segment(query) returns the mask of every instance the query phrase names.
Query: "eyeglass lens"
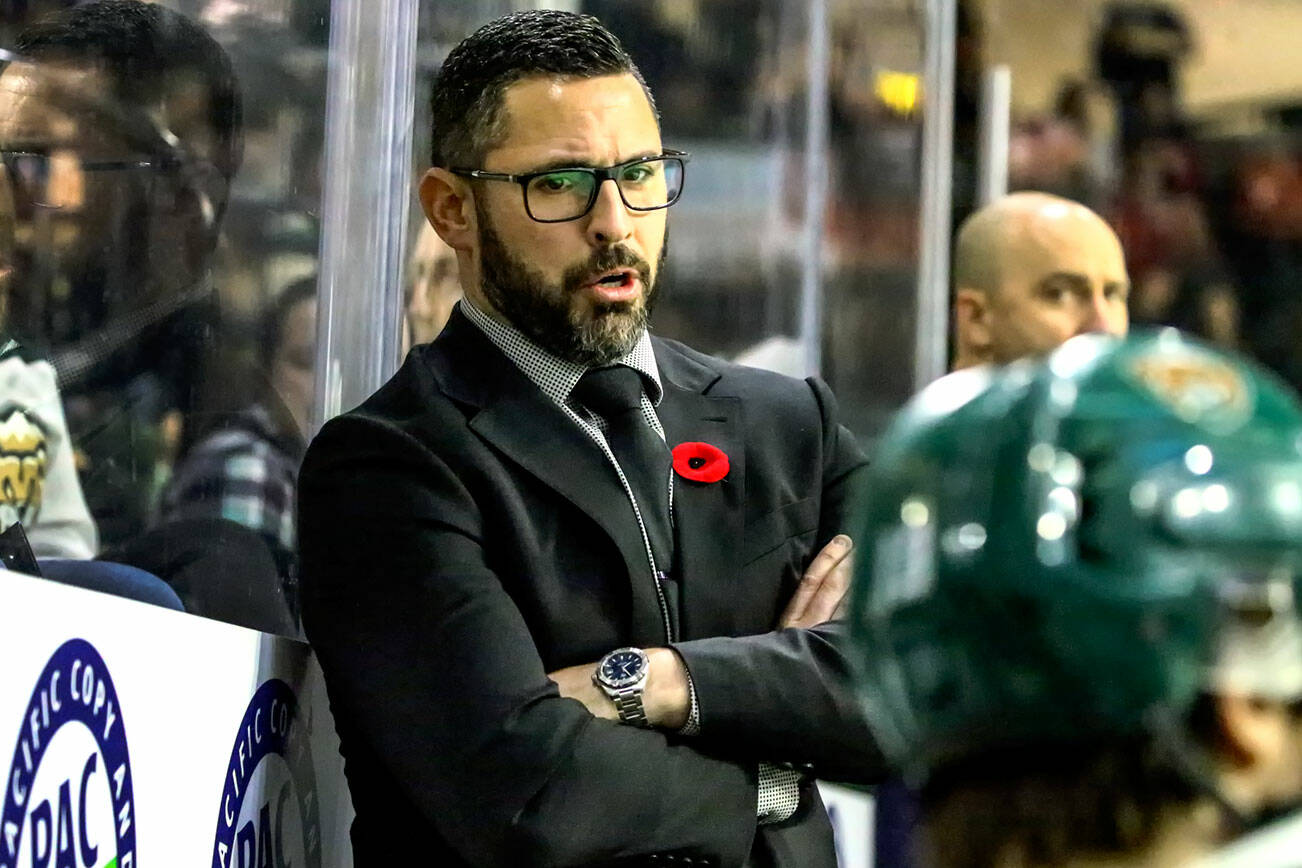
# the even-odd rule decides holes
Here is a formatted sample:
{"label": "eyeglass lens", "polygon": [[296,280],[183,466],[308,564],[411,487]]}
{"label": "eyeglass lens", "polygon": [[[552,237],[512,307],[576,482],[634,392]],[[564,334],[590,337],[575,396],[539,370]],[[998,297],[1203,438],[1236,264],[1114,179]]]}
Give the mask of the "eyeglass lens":
{"label": "eyeglass lens", "polygon": [[[593,170],[573,169],[546,173],[531,179],[525,188],[526,204],[534,219],[542,221],[564,221],[578,218],[587,212],[593,200],[597,179]],[[655,210],[672,203],[681,192],[683,176],[682,162],[674,157],[633,163],[619,169],[616,182],[625,204],[633,210]]]}
{"label": "eyeglass lens", "polygon": [[84,204],[87,176],[135,172],[153,167],[155,163],[146,157],[130,157],[123,159],[84,159],[69,149],[59,149],[49,153],[12,151],[0,151],[15,200],[17,215],[21,218],[29,217],[32,208],[77,209]]}
{"label": "eyeglass lens", "polygon": [[[19,218],[29,218],[33,208],[60,207],[66,203],[56,200],[57,193],[69,185],[58,181],[68,179],[69,174],[59,161],[53,161],[45,154],[5,152],[4,163],[14,196],[16,213]],[[70,198],[75,202],[81,199],[75,192]]]}

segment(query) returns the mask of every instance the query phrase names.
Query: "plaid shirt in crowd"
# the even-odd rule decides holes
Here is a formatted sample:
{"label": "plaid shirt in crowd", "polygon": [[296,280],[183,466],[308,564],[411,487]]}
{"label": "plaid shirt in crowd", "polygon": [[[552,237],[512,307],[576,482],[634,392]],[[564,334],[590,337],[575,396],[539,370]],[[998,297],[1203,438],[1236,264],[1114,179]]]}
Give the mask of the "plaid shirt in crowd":
{"label": "plaid shirt in crowd", "polygon": [[228,422],[199,441],[186,454],[164,492],[159,510],[164,521],[203,518],[224,518],[258,531],[267,540],[280,564],[288,562],[296,549],[294,507],[297,476],[304,450],[302,441],[278,428],[267,408],[258,403],[234,414]]}

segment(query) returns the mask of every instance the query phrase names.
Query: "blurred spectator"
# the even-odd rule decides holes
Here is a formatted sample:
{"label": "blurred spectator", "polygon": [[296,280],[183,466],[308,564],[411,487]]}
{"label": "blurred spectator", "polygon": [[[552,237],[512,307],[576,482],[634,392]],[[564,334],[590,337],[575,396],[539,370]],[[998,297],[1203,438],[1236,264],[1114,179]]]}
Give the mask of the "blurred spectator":
{"label": "blurred spectator", "polygon": [[453,308],[462,295],[455,252],[439,238],[428,221],[421,221],[419,232],[408,262],[409,283],[404,306],[404,353],[413,346],[431,341],[441,332],[449,317]]}
{"label": "blurred spectator", "polygon": [[1024,356],[1046,353],[1073,336],[1093,330],[1125,335],[1129,324],[1127,301],[1129,286],[1124,255],[1116,234],[1099,216],[1082,205],[1045,193],[1021,192],[1004,197],[970,216],[959,231],[954,260],[955,369],[988,362],[1005,363]]}
{"label": "blurred spectator", "polygon": [[1081,196],[1088,189],[1089,151],[1088,143],[1074,126],[1057,117],[1031,119],[1018,123],[1010,135],[1009,150],[1009,184],[1012,189],[1036,189],[1050,191],[1063,195]]}
{"label": "blurred spectator", "polygon": [[1191,148],[1186,142],[1154,138],[1136,146],[1126,159],[1122,192],[1116,203],[1114,220],[1125,250],[1134,285],[1132,309],[1136,323],[1176,325],[1229,348],[1241,343],[1240,293],[1226,266],[1208,216],[1203,181]]}
{"label": "blurred spectator", "polygon": [[1009,152],[1009,187],[1013,190],[1031,189],[1054,193],[1093,207],[1102,207],[1112,178],[1114,157],[1111,139],[1110,101],[1102,90],[1074,78],[1062,82],[1050,116],[1029,118],[1016,124],[1010,133]]}
{"label": "blurred spectator", "polygon": [[1302,389],[1302,349],[1297,338],[1302,332],[1302,303],[1297,292],[1302,272],[1302,136],[1296,128],[1236,145],[1234,149],[1242,154],[1227,170],[1227,196],[1222,237],[1227,259],[1241,287],[1239,299],[1244,327],[1244,338],[1255,354],[1296,386]]}
{"label": "blurred spectator", "polygon": [[14,249],[14,224],[13,201],[7,175],[0,174],[0,530],[21,521],[34,554],[39,558],[92,558],[97,548],[97,534],[86,505],[76,473],[73,451],[53,370],[50,364],[10,337],[6,313]]}
{"label": "blurred spectator", "polygon": [[164,522],[208,517],[228,519],[259,532],[273,552],[283,581],[293,586],[295,542],[294,505],[298,468],[303,456],[314,382],[316,314],[316,278],[301,279],[285,289],[265,313],[260,344],[267,378],[259,400],[223,418],[184,455],[162,497],[161,516]]}
{"label": "blurred spectator", "polygon": [[1237,169],[1235,212],[1240,222],[1253,226],[1261,237],[1286,242],[1302,242],[1302,159],[1281,143],[1274,144],[1245,159]]}
{"label": "blurred spectator", "polygon": [[1117,0],[1106,8],[1095,46],[1095,65],[1099,78],[1115,91],[1122,150],[1127,154],[1144,141],[1177,133],[1183,126],[1180,93],[1180,66],[1193,50],[1193,38],[1185,18],[1168,4],[1146,0]]}
{"label": "blurred spectator", "polygon": [[294,633],[294,625],[269,547],[256,532],[222,519],[186,519],[144,533],[144,524],[160,490],[195,395],[204,354],[211,343],[215,301],[209,265],[242,151],[240,94],[228,57],[201,27],[173,11],[135,0],[99,0],[60,12],[26,29],[16,42],[20,53],[0,70],[0,155],[14,185],[18,243],[8,322],[14,334],[48,350],[63,398],[85,492],[105,547],[98,558],[150,571],[165,579],[191,612],[267,631]]}
{"label": "blurred spectator", "polygon": [[208,266],[241,152],[240,95],[230,64],[223,50],[195,23],[162,7],[129,0],[104,0],[62,11],[26,29],[16,47],[26,62],[9,63],[0,76],[0,148],[15,184],[19,245],[10,320],[19,336],[48,346],[80,459],[84,490],[106,545],[125,540],[141,530],[156,493],[156,467],[169,446],[164,421],[189,408],[212,323],[213,295]]}
{"label": "blurred spectator", "polygon": [[1132,309],[1137,322],[1177,325],[1228,348],[1241,344],[1241,294],[1224,261],[1207,212],[1208,189],[1180,92],[1181,71],[1193,48],[1193,33],[1183,14],[1166,4],[1150,2],[1116,2],[1108,7],[1096,41],[1095,58],[1099,78],[1115,93],[1120,182],[1113,219],[1125,248],[1134,286]]}
{"label": "blurred spectator", "polygon": [[98,547],[97,531],[89,513],[74,464],[74,457],[54,370],[49,362],[11,338],[7,313],[14,248],[14,202],[7,172],[0,171],[0,434],[0,525],[8,539],[15,530],[19,539],[26,540],[38,563],[10,566],[62,583],[184,611],[178,595],[157,576],[127,564],[90,561]]}

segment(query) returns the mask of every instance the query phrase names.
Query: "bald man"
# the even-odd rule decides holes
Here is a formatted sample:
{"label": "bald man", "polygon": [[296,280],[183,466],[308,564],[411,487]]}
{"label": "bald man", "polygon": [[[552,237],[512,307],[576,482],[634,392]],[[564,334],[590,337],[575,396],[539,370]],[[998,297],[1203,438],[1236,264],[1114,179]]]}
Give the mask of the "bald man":
{"label": "bald man", "polygon": [[955,369],[991,362],[1004,363],[1026,356],[1045,354],[1077,334],[1099,331],[1124,336],[1129,326],[1127,303],[1129,284],[1121,243],[1106,222],[1084,205],[1044,193],[1020,192],[1003,197],[970,216],[960,228],[955,253]]}

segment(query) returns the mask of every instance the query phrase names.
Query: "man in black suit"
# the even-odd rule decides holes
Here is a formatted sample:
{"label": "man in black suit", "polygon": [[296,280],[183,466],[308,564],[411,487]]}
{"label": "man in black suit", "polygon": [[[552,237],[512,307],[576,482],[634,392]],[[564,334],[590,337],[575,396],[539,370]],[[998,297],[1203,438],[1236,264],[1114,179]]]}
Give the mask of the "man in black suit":
{"label": "man in black suit", "polygon": [[452,50],[435,83],[433,167],[420,183],[421,202],[434,229],[457,253],[465,298],[438,339],[415,349],[397,375],[361,407],[327,424],[310,447],[299,482],[305,626],[325,672],[357,816],[353,829],[356,865],[421,863],[453,866],[600,865],[836,866],[830,825],[811,778],[869,782],[880,772],[880,755],[846,684],[835,613],[845,590],[850,540],[840,533],[854,476],[865,465],[824,384],[738,367],[646,333],[663,257],[667,208],[682,191],[684,154],[664,149],[649,91],[618,42],[591,17],[533,10],[493,21]]}

